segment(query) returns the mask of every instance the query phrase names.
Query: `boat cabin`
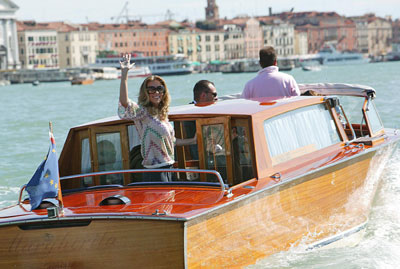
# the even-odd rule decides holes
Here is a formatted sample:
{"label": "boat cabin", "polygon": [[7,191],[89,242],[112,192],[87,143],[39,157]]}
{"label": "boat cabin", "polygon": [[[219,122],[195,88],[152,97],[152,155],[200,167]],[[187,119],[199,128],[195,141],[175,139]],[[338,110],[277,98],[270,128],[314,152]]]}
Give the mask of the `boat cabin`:
{"label": "boat cabin", "polygon": [[[338,156],[338,152],[345,146],[355,141],[366,146],[376,144],[383,140],[384,129],[373,102],[375,91],[369,87],[339,84],[310,84],[301,86],[302,94],[307,96],[278,99],[264,99],[250,100],[236,99],[220,101],[203,106],[191,105],[172,107],[168,119],[174,125],[176,138],[190,138],[197,134],[197,144],[176,147],[174,168],[187,170],[174,173],[174,181],[184,184],[221,187],[216,174],[209,173],[201,173],[197,170],[216,171],[220,174],[224,184],[223,188],[229,188],[261,178],[270,177],[279,179],[297,171],[302,173],[308,169],[314,169],[316,164],[321,165]],[[95,172],[99,175],[62,180],[62,191],[98,186],[142,184],[141,173],[135,173],[130,169],[144,169],[141,165],[140,143],[134,122],[113,117],[71,128],[59,159],[60,177]],[[340,95],[354,96],[361,100],[359,110],[361,121],[351,122],[337,96]],[[131,171],[130,173],[121,173],[122,170]],[[304,168],[295,170],[300,165]]]}

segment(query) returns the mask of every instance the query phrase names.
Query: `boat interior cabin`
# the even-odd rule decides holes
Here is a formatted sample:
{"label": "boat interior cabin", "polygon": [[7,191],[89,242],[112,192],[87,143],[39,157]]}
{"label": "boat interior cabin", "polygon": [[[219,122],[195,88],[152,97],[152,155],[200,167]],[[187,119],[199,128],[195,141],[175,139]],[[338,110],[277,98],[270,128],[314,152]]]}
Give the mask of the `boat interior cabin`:
{"label": "boat interior cabin", "polygon": [[[276,173],[282,173],[288,167],[295,167],[305,160],[320,157],[331,149],[340,150],[353,142],[367,146],[372,146],[383,141],[384,129],[373,102],[375,91],[367,87],[342,87],[334,85],[327,89],[327,84],[301,85],[302,95],[309,96],[264,101],[239,99],[219,101],[215,104],[203,107],[189,105],[171,108],[169,118],[174,127],[176,138],[192,138],[197,133],[197,144],[175,147],[175,170],[172,182],[162,182],[162,184],[185,184],[195,186],[213,186],[225,189],[240,185],[244,182],[254,181],[260,178],[270,177]],[[69,133],[59,160],[60,173],[63,192],[111,186],[142,185],[142,161],[139,136],[133,122],[112,117],[72,128]],[[353,118],[345,113],[338,95],[357,96],[359,107],[356,111],[349,102],[352,114],[357,114],[358,118]],[[217,171],[222,179],[222,183],[218,175],[211,171]],[[151,182],[151,184],[161,184],[161,182]],[[81,175],[74,178],[70,175]]]}

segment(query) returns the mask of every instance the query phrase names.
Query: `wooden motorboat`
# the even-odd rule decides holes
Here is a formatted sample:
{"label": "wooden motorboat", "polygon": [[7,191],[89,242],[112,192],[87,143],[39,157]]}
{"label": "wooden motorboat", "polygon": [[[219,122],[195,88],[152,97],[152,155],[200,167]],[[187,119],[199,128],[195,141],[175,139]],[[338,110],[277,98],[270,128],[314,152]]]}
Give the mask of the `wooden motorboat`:
{"label": "wooden motorboat", "polygon": [[77,79],[72,79],[71,82],[72,85],[86,85],[93,84],[94,80],[95,79],[89,78],[75,78]]}
{"label": "wooden motorboat", "polygon": [[[395,130],[384,128],[374,105],[375,91],[370,87],[340,84],[309,84],[300,86],[303,96],[282,99],[226,100],[202,106],[192,105],[172,107],[169,118],[174,124],[177,137],[187,138],[197,134],[197,145],[177,147],[173,182],[143,182],[141,178],[140,159],[136,129],[132,122],[113,117],[74,127],[70,131],[59,159],[63,204],[62,210],[56,199],[46,199],[33,211],[22,187],[18,204],[0,210],[0,267],[59,268],[81,267],[86,268],[112,267],[117,268],[155,268],[241,267],[255,263],[259,259],[301,244],[310,249],[326,246],[361,233],[366,227],[371,203],[380,178],[381,167],[389,157],[400,136]],[[360,114],[362,121],[350,122],[340,101],[343,96],[351,96],[361,101]],[[155,178],[161,169],[147,170],[155,172]]]}

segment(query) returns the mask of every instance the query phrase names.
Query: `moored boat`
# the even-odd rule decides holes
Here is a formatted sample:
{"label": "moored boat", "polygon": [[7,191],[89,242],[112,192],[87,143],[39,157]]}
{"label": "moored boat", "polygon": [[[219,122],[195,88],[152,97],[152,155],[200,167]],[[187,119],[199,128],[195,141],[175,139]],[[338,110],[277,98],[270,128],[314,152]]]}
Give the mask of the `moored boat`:
{"label": "moored boat", "polygon": [[354,52],[343,52],[337,51],[334,45],[329,43],[326,43],[322,48],[314,57],[320,61],[322,65],[332,65],[355,64],[359,64],[368,63],[369,59],[363,56],[363,54]]}
{"label": "moored boat", "polygon": [[[374,105],[375,92],[371,87],[339,84],[310,84],[299,86],[304,96],[280,99],[226,100],[203,106],[189,105],[171,108],[170,119],[174,124],[176,137],[190,138],[196,131],[198,145],[176,147],[175,179],[171,182],[143,182],[140,176],[137,132],[132,122],[113,117],[74,127],[70,130],[59,160],[63,201],[63,208],[57,211],[58,200],[46,199],[38,209],[32,210],[28,200],[23,198],[23,187],[18,204],[0,210],[0,267],[85,267],[161,267],[176,268],[217,267],[242,267],[254,263],[259,259],[302,243],[308,245],[310,249],[327,245],[363,231],[367,222],[372,199],[379,182],[380,167],[389,157],[400,136],[395,130],[384,128]],[[345,102],[341,103],[341,96],[352,96],[361,100],[360,121],[351,122],[345,111]],[[161,170],[153,169],[155,175]]]}
{"label": "moored boat", "polygon": [[[135,66],[131,68],[128,73],[128,78],[145,77],[152,75],[152,74],[149,68],[145,66],[141,67],[137,67]],[[118,78],[121,78],[121,70],[118,70]]]}
{"label": "moored boat", "polygon": [[[151,74],[163,76],[170,75],[181,75],[188,74],[192,73],[193,69],[190,63],[187,59],[183,54],[170,55],[160,56],[143,56],[139,54],[134,53],[132,56],[131,61],[135,63],[135,68],[145,68],[149,69]],[[120,55],[116,55],[115,53],[113,54],[97,56],[95,66],[100,67],[114,67],[119,68],[121,59]]]}
{"label": "moored boat", "polygon": [[95,79],[89,78],[75,78],[71,80],[71,84],[74,85],[86,85],[93,84],[94,80]]}

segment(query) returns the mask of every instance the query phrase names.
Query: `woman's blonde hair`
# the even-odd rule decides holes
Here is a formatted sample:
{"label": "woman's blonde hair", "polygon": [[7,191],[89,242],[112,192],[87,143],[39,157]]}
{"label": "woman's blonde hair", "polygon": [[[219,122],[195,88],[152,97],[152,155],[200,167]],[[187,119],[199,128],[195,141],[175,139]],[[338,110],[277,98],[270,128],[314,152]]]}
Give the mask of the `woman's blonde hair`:
{"label": "woman's blonde hair", "polygon": [[[160,120],[164,120],[167,119],[168,115],[168,111],[170,102],[170,97],[168,89],[164,80],[159,76],[153,75],[146,78],[141,85],[138,100],[138,104],[142,106],[147,108],[149,113],[154,116],[158,116]],[[158,80],[164,88],[165,90],[161,100],[157,108],[153,107],[152,103],[150,102],[150,98],[148,93],[147,90],[147,86],[150,81],[156,81],[154,80]]]}

